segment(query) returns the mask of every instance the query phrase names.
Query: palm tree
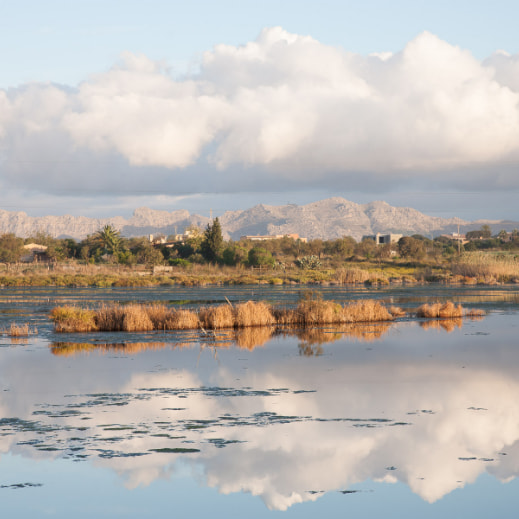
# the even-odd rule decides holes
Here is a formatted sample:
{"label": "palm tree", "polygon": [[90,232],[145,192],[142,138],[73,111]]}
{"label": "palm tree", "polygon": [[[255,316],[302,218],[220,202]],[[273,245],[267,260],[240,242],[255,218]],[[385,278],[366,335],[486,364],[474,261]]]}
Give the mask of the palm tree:
{"label": "palm tree", "polygon": [[121,241],[120,232],[116,230],[113,226],[107,224],[95,234],[95,238],[99,243],[106,253],[113,254],[117,253],[119,250],[121,245]]}

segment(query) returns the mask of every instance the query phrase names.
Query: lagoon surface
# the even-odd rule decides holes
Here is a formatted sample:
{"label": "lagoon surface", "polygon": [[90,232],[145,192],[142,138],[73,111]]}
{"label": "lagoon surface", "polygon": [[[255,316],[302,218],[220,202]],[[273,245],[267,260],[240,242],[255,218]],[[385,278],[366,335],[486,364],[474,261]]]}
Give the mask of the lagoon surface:
{"label": "lagoon surface", "polygon": [[39,333],[26,339],[0,337],[0,498],[4,517],[139,517],[338,517],[495,517],[515,514],[519,501],[519,292],[518,286],[474,287],[417,286],[376,289],[327,287],[319,289],[324,297],[342,302],[363,298],[377,298],[408,309],[430,301],[454,300],[469,308],[484,308],[489,314],[481,320],[430,321],[401,319],[394,322],[300,330],[255,329],[203,335],[195,332],[56,334],[48,317],[51,307],[62,304],[94,305],[103,302],[160,302],[189,306],[229,301],[261,300],[292,305],[304,291],[301,287],[232,287],[123,289],[0,289],[0,329],[15,323],[30,323]]}

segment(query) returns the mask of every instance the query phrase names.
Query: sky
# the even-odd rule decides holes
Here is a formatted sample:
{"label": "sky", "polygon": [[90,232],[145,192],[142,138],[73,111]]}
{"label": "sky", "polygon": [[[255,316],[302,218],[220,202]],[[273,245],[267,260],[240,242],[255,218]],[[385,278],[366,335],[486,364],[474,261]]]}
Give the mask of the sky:
{"label": "sky", "polygon": [[183,209],[207,216],[257,205],[303,204],[338,195],[359,204],[382,199],[393,205],[412,207],[430,215],[466,219],[519,219],[519,41],[516,28],[519,6],[516,1],[326,0],[317,1],[294,0],[194,0],[186,3],[173,0],[0,0],[0,209],[35,215],[129,216],[140,206],[169,211]]}

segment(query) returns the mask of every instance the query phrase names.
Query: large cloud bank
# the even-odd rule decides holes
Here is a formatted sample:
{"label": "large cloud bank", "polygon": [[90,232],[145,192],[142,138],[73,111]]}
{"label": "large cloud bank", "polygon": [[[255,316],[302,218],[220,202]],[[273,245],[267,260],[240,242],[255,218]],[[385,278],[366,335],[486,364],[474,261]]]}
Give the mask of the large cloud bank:
{"label": "large cloud bank", "polygon": [[164,65],[141,55],[125,54],[118,65],[71,88],[50,84],[31,84],[0,92],[0,184],[48,190],[98,187],[110,189],[124,182],[137,187],[144,174],[151,190],[173,180],[179,190],[199,189],[200,181],[217,179],[220,188],[238,190],[264,180],[267,174],[288,185],[300,183],[321,185],[341,179],[365,178],[366,183],[374,178],[396,181],[429,178],[432,171],[457,186],[473,184],[476,175],[480,186],[519,187],[513,167],[519,160],[519,58],[500,51],[481,63],[469,53],[426,32],[418,36],[399,53],[362,56],[322,44],[311,37],[291,34],[280,28],[265,29],[256,40],[239,47],[218,45],[203,55],[198,73],[175,79]]}

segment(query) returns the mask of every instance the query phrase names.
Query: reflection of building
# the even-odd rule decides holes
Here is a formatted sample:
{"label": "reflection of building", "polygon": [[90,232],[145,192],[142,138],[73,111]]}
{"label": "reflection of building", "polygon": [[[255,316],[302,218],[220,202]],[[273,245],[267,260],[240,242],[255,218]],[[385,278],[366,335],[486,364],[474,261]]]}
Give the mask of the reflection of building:
{"label": "reflection of building", "polygon": [[298,240],[304,243],[307,243],[307,238],[301,238],[298,234],[292,233],[293,234],[273,235],[249,235],[241,236],[240,239],[253,241],[261,241],[278,240],[284,238],[290,238],[297,241]]}
{"label": "reflection of building", "polygon": [[384,233],[377,233],[376,235],[364,236],[363,239],[367,238],[371,239],[375,241],[376,245],[382,245],[396,243],[404,236],[402,234]]}

